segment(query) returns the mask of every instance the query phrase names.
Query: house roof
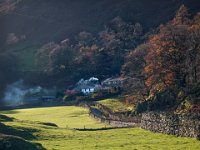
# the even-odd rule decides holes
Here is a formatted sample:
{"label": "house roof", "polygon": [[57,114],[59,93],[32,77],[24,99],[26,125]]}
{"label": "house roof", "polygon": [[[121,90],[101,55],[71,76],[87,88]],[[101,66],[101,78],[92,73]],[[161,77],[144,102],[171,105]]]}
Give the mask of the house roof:
{"label": "house roof", "polygon": [[122,82],[126,80],[128,78],[121,77],[117,77],[119,78],[109,78],[103,81],[102,83],[111,82],[122,81]]}
{"label": "house roof", "polygon": [[88,80],[91,82],[92,81],[99,81],[99,79],[94,77],[92,77]]}
{"label": "house roof", "polygon": [[80,88],[78,89],[92,89],[96,87],[94,86],[86,85],[82,85],[78,87]]}
{"label": "house roof", "polygon": [[98,87],[102,85],[99,85],[98,80],[99,82],[99,79],[95,77],[91,77],[90,79],[86,80],[82,79],[78,82],[76,87],[75,90],[88,89],[95,89],[100,88]]}
{"label": "house roof", "polygon": [[100,89],[103,87],[99,84],[83,84],[78,86],[74,89],[76,90],[87,89],[97,89],[95,90]]}

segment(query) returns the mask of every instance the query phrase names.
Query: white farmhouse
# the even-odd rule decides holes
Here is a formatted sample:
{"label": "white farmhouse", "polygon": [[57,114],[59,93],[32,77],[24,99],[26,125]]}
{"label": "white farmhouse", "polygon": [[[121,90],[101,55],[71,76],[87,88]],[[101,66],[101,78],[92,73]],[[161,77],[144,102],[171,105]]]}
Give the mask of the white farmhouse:
{"label": "white farmhouse", "polygon": [[85,85],[87,86],[82,86],[81,88],[81,92],[85,94],[89,94],[94,92],[95,91],[95,87],[93,86],[89,86]]}
{"label": "white farmhouse", "polygon": [[97,91],[100,89],[101,89],[101,85],[99,84],[99,80],[97,78],[93,77],[88,80],[81,79],[77,84],[77,85],[76,89],[86,95],[88,95]]}

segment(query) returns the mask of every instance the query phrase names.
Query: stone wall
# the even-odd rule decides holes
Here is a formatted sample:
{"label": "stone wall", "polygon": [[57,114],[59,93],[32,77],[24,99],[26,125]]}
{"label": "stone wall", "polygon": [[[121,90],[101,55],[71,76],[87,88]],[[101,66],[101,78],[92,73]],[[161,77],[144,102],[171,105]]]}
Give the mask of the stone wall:
{"label": "stone wall", "polygon": [[180,136],[189,137],[194,137],[198,139],[200,138],[200,121],[199,117],[195,116],[184,116],[170,113],[162,112],[147,112],[149,113],[144,113],[142,114],[141,123],[141,128],[155,132]]}
{"label": "stone wall", "polygon": [[111,115],[105,116],[99,109],[93,108],[91,106],[90,111],[90,115],[94,118],[100,122],[103,122],[112,126],[113,127],[140,127],[140,119],[141,121],[140,117],[124,117],[123,119],[119,119],[118,116]]}
{"label": "stone wall", "polygon": [[100,122],[103,122],[112,126],[113,127],[140,127],[141,116],[129,117],[125,116],[127,115],[120,114],[116,114],[112,112],[109,108],[103,105],[96,102],[81,102],[83,103],[79,103],[79,106],[89,109],[89,112],[90,116],[91,116]]}
{"label": "stone wall", "polygon": [[90,113],[90,115],[100,122],[103,122],[109,124],[114,127],[140,127],[146,130],[149,130],[155,132],[166,134],[177,135],[177,136],[190,137],[196,138],[200,141],[200,116],[191,116],[181,115],[165,112],[150,112],[144,113],[140,116],[128,117],[124,115],[118,115],[114,113],[110,112],[110,110],[104,106],[95,102],[91,103],[82,103],[78,105],[89,109]]}

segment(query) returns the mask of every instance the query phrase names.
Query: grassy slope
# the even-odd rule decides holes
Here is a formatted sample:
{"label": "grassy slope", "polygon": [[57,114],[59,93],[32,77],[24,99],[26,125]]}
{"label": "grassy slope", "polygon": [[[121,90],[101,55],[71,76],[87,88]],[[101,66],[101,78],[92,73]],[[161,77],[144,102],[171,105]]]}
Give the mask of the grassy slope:
{"label": "grassy slope", "polygon": [[107,99],[99,101],[98,100],[99,103],[104,105],[111,109],[113,112],[125,112],[133,109],[133,106],[127,106],[122,102],[118,99],[117,98],[113,98],[111,99]]}
{"label": "grassy slope", "polygon": [[59,127],[64,128],[68,127],[71,128],[84,128],[84,126],[87,128],[99,128],[104,126],[103,124],[95,122],[95,120],[89,116],[88,111],[89,110],[78,107],[52,107],[50,108],[45,108],[29,109],[25,109],[10,111],[5,111],[4,113],[11,117],[13,117],[20,120],[37,121],[42,122],[51,122],[57,124]]}
{"label": "grassy slope", "polygon": [[[200,146],[200,142],[194,139],[186,138],[181,138],[179,137],[160,134],[156,134],[151,132],[136,128],[130,129],[116,129],[104,131],[78,131],[67,128],[56,128],[42,125],[37,122],[34,122],[35,120],[51,122],[55,123],[61,127],[64,127],[66,121],[69,127],[82,127],[83,124],[87,124],[87,127],[91,127],[96,128],[104,126],[104,125],[96,123],[93,119],[89,118],[87,114],[87,110],[81,108],[75,107],[54,107],[50,108],[29,109],[3,112],[9,116],[15,117],[19,119],[12,122],[5,122],[5,124],[10,125],[16,128],[28,130],[34,134],[37,138],[30,141],[41,143],[45,148],[49,149],[66,150],[66,149],[73,150],[81,149],[85,150],[89,149],[92,150],[96,149],[103,150],[107,149],[110,150],[128,150],[133,149],[144,150],[148,149],[171,150],[185,149],[186,150],[197,150]],[[28,120],[30,121],[23,121]]]}

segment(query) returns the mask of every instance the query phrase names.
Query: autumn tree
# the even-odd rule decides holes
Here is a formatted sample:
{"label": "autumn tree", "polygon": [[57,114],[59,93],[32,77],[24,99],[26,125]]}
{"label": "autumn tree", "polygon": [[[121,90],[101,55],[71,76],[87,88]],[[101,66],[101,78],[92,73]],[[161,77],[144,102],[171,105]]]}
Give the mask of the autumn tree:
{"label": "autumn tree", "polygon": [[144,57],[146,56],[149,45],[147,44],[142,44],[132,51],[127,54],[125,58],[125,62],[121,70],[122,76],[127,77],[128,82],[126,83],[125,90],[123,90],[127,93],[125,94],[132,95],[126,98],[126,103],[134,103],[142,101],[144,101],[145,98],[144,97],[147,93],[144,81],[145,77],[143,72],[143,68],[144,68],[146,61],[145,63]]}
{"label": "autumn tree", "polygon": [[40,70],[47,72],[49,70],[49,66],[50,54],[52,50],[58,47],[59,47],[59,45],[54,43],[55,42],[52,42],[48,43],[44,45],[39,49],[38,50],[36,54],[36,64]]}
{"label": "autumn tree", "polygon": [[198,82],[198,71],[199,57],[198,59],[199,53],[199,45],[200,41],[199,40],[200,36],[199,19],[199,14],[196,15],[193,20],[188,19],[189,14],[186,7],[182,5],[179,10],[178,10],[174,19],[165,25],[161,25],[159,33],[152,36],[149,41],[150,47],[147,55],[145,58],[147,64],[145,68],[145,72],[147,76],[146,84],[149,88],[151,92],[149,93],[153,94],[172,88],[174,91],[176,88],[177,92],[180,88],[187,88],[189,91],[188,86],[189,84],[193,84]]}
{"label": "autumn tree", "polygon": [[141,25],[142,24],[136,23],[135,25],[130,23],[125,22],[122,18],[118,17],[115,17],[105,28],[104,30],[99,33],[99,41],[101,49],[103,49],[107,54],[107,56],[110,56],[110,62],[109,64],[113,67],[109,68],[114,72],[112,73],[120,75],[121,67],[124,63],[124,58],[127,52],[128,52],[135,48],[142,40],[141,41],[143,34],[143,29]]}
{"label": "autumn tree", "polygon": [[145,65],[145,62],[144,57],[146,56],[149,46],[148,42],[147,44],[142,44],[140,45],[135,49],[127,54],[125,58],[125,62],[123,66],[122,67],[122,74],[125,76],[135,77],[142,76],[143,72],[143,69]]}
{"label": "autumn tree", "polygon": [[186,66],[188,71],[187,81],[189,85],[197,84],[200,80],[199,76],[200,70],[199,65],[200,67],[200,58],[199,60],[200,52],[200,13],[198,13],[193,19],[191,25],[190,27],[189,25],[188,32],[187,43],[188,49],[186,62]]}
{"label": "autumn tree", "polygon": [[168,25],[160,27],[160,32],[156,35],[152,36],[149,41],[150,46],[149,51],[146,57],[145,58],[147,64],[145,68],[145,72],[147,76],[146,83],[146,84],[149,88],[152,94],[166,90],[166,89],[171,87],[175,88],[185,86],[186,82],[186,75],[187,73],[185,69],[185,61],[187,48],[185,44],[186,41],[187,29],[185,26],[174,26],[170,24],[168,24]]}
{"label": "autumn tree", "polygon": [[181,5],[181,6],[178,11],[177,11],[175,16],[173,20],[172,19],[171,24],[176,25],[188,25],[190,22],[190,18],[189,20],[190,14],[188,13],[188,9],[184,6],[186,5]]}

